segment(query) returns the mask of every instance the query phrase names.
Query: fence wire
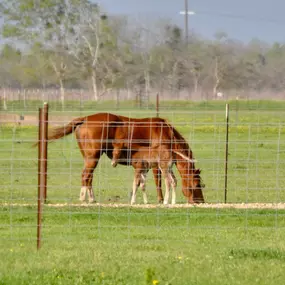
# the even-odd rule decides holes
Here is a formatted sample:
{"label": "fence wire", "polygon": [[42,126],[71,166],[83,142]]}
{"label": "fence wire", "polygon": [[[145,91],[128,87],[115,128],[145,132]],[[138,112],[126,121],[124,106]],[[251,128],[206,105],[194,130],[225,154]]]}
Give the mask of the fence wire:
{"label": "fence wire", "polygon": [[[148,198],[148,204],[144,205],[142,191],[138,190],[136,203],[132,206],[130,202],[134,171],[132,167],[119,165],[115,168],[111,166],[111,160],[103,154],[94,172],[93,185],[96,203],[79,202],[83,161],[74,134],[48,144],[48,190],[47,203],[44,207],[43,240],[60,238],[71,239],[83,232],[93,239],[106,239],[127,240],[148,238],[154,240],[168,239],[181,240],[191,239],[191,232],[202,230],[214,232],[242,230],[248,232],[255,230],[278,231],[284,229],[285,189],[284,173],[285,169],[285,122],[281,111],[269,111],[235,110],[230,113],[228,174],[228,203],[224,205],[224,174],[226,134],[225,112],[217,110],[189,111],[170,111],[160,110],[160,117],[164,118],[180,132],[188,142],[196,160],[196,167],[202,170],[201,175],[204,185],[203,192],[206,204],[190,205],[182,194],[181,178],[174,165],[174,173],[178,180],[176,205],[162,205],[157,203],[157,196],[152,173],[148,173],[146,183],[146,191]],[[6,113],[1,122],[0,133],[1,153],[0,157],[1,171],[0,188],[1,196],[1,227],[5,233],[1,238],[14,240],[23,239],[35,239],[37,190],[37,149],[32,147],[38,136],[38,118],[36,112],[26,112],[23,119],[19,114]],[[51,111],[49,115],[49,128],[65,125],[78,116],[78,112],[66,112]],[[154,117],[156,110],[136,110],[132,111],[117,111],[114,113],[136,118]],[[174,236],[168,236],[168,232],[173,230],[180,233]],[[90,112],[81,112],[80,116],[90,115]],[[166,188],[162,181],[163,194]]]}

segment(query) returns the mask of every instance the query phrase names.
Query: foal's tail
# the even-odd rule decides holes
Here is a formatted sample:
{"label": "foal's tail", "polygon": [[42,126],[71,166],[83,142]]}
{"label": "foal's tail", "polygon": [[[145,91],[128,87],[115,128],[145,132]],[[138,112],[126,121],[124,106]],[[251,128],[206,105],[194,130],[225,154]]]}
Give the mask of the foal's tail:
{"label": "foal's tail", "polygon": [[197,162],[197,160],[193,159],[190,158],[178,151],[173,150],[173,152],[181,157],[186,160],[193,163]]}
{"label": "foal's tail", "polygon": [[[69,123],[66,125],[62,127],[54,128],[51,133],[48,134],[48,136],[47,140],[50,141],[59,139],[74,132],[74,131],[76,128],[78,126],[84,123],[86,117],[80,117],[73,120]],[[33,145],[33,146],[37,146],[38,144],[38,142]]]}

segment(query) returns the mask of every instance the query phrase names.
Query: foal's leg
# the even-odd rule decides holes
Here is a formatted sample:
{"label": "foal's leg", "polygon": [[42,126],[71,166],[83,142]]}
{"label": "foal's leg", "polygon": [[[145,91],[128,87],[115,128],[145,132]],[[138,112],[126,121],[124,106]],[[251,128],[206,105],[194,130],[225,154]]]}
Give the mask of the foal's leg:
{"label": "foal's leg", "polygon": [[165,193],[164,202],[163,202],[166,206],[169,202],[170,190],[170,183],[168,175],[168,171],[162,171],[162,174],[164,177],[166,190],[165,188]]}
{"label": "foal's leg", "polygon": [[176,192],[177,180],[171,168],[168,175],[169,179],[169,181],[171,185],[172,191],[172,204],[176,204]]}
{"label": "foal's leg", "polygon": [[168,177],[165,176],[165,184],[166,188],[165,193],[164,202],[163,202],[166,206],[169,202],[170,190],[170,185]]}
{"label": "foal's leg", "polygon": [[148,202],[146,192],[146,176],[147,172],[145,171],[141,173],[140,182],[140,186],[142,189],[143,194],[143,198],[144,204],[147,204]]}
{"label": "foal's leg", "polygon": [[140,170],[138,170],[136,169],[134,178],[133,183],[133,188],[131,201],[131,205],[133,205],[135,203],[136,197],[136,193],[141,181],[141,174]]}
{"label": "foal's leg", "polygon": [[158,203],[162,203],[163,201],[163,197],[161,183],[161,173],[160,169],[157,166],[152,168],[153,173],[156,186],[157,194]]}
{"label": "foal's leg", "polygon": [[137,192],[140,182],[140,177],[137,175],[135,175],[133,183],[133,190],[131,202],[131,205],[135,204],[136,200],[136,196]]}

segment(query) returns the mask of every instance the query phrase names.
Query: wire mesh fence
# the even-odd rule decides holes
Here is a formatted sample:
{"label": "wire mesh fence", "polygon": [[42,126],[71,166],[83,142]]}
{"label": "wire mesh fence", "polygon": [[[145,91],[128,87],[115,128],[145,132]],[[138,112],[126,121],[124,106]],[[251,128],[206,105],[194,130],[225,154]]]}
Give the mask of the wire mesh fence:
{"label": "wire mesh fence", "polygon": [[[5,0],[0,5],[2,43],[0,57],[0,254],[0,284],[142,284],[146,285],[223,284],[284,284],[285,188],[285,171],[284,66],[285,50],[282,41],[284,19],[282,3],[258,3],[258,17],[253,1],[247,1],[246,12],[241,2],[220,4],[216,1],[191,1],[188,7],[188,1],[88,1],[73,1],[65,0],[33,1]],[[135,148],[132,135],[134,127],[129,119],[125,126],[120,120],[104,129],[95,141],[105,145],[103,149],[92,143],[88,134],[95,124],[89,123],[76,124],[62,129],[64,136],[48,142],[47,161],[34,144],[39,141],[39,110],[46,101],[49,107],[49,131],[69,124],[74,119],[100,113],[110,113],[136,119],[160,117],[164,119],[170,133],[165,133],[163,120],[156,126],[166,138],[157,135],[156,144],[144,148],[145,138],[138,138]],[[100,158],[92,176],[94,156],[86,163],[81,152],[92,154],[95,150]],[[116,155],[121,153],[121,142],[129,165],[116,164]],[[191,148],[178,149],[174,128]],[[157,180],[156,166],[162,171],[161,188]],[[116,143],[109,134],[110,130],[121,135]],[[226,115],[226,103],[230,106],[228,122]],[[167,199],[167,188],[176,189],[175,196],[171,190]],[[88,184],[91,177],[94,197]],[[83,139],[76,138],[85,129]],[[128,136],[121,137],[127,127]],[[47,162],[47,172],[42,169]],[[43,192],[47,189],[46,202]]]}
{"label": "wire mesh fence", "polygon": [[[48,188],[47,203],[44,207],[43,239],[66,238],[74,239],[74,235],[84,232],[94,239],[105,239],[128,240],[148,238],[152,240],[170,239],[185,240],[190,239],[189,232],[204,229],[217,232],[227,230],[235,232],[238,228],[249,232],[256,229],[279,230],[284,228],[285,188],[284,170],[285,166],[284,148],[285,124],[282,112],[277,110],[240,110],[230,112],[229,129],[229,153],[227,179],[227,204],[224,204],[225,174],[226,123],[224,110],[171,111],[161,109],[158,114],[178,130],[188,142],[196,160],[196,167],[201,169],[201,177],[205,186],[203,192],[206,203],[197,205],[188,204],[181,191],[182,185],[178,170],[173,166],[175,176],[178,178],[176,205],[158,205],[155,183],[151,172],[147,174],[146,189],[149,204],[144,205],[142,192],[138,190],[136,205],[130,203],[134,171],[132,167],[119,165],[115,168],[111,166],[111,160],[103,154],[94,172],[93,185],[96,202],[92,204],[82,203],[79,198],[83,165],[83,159],[78,147],[75,135],[70,135],[48,144],[48,175],[47,182]],[[35,239],[37,190],[37,177],[38,161],[37,150],[31,146],[38,140],[38,117],[35,112],[26,113],[28,120],[24,123],[12,114],[6,114],[5,119],[1,121],[1,183],[2,227],[5,231],[2,239]],[[68,124],[71,120],[77,117],[78,112],[66,112],[49,111],[49,128]],[[156,110],[142,110],[128,111],[122,110],[115,114],[137,118],[156,117]],[[169,230],[179,231],[179,235],[168,237]],[[81,112],[81,116],[90,115],[90,112]],[[166,188],[162,182],[163,193]]]}

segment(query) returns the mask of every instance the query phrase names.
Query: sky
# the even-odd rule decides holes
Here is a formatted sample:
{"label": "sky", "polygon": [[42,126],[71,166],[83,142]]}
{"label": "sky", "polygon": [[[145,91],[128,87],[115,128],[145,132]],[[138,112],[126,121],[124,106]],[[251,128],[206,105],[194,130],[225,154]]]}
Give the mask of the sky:
{"label": "sky", "polygon": [[[285,0],[188,0],[188,9],[193,11],[197,14],[189,16],[189,29],[206,38],[213,38],[216,32],[222,31],[227,33],[229,37],[235,39],[246,42],[256,38],[269,43],[278,42],[285,42]],[[111,14],[118,14],[131,15],[146,22],[150,19],[152,22],[156,19],[171,19],[172,22],[184,28],[184,16],[178,13],[184,9],[184,0],[92,0],[100,5],[107,12]]]}

